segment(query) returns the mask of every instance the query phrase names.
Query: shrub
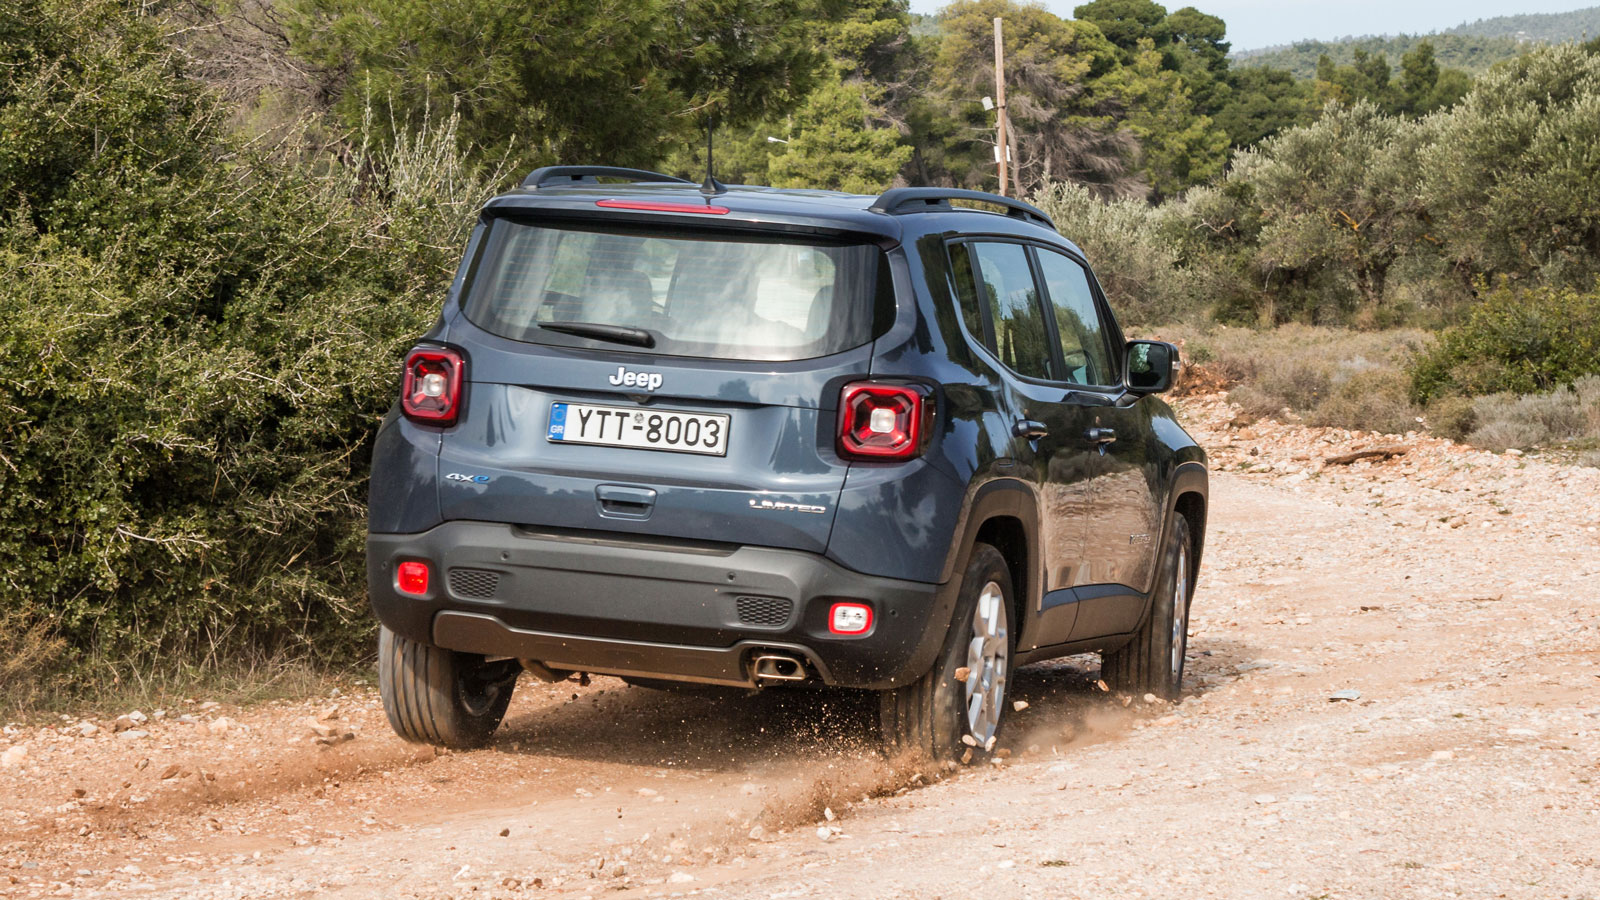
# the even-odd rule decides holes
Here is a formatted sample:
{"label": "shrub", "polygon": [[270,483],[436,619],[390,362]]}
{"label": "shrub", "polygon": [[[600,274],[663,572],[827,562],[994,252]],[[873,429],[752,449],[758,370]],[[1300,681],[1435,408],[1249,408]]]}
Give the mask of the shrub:
{"label": "shrub", "polygon": [[1468,437],[1467,442],[1474,446],[1498,452],[1513,448],[1525,449],[1541,444],[1547,439],[1548,433],[1536,423],[1502,420],[1498,419],[1486,422],[1475,429]]}
{"label": "shrub", "polygon": [[[85,4],[31,0],[18,12],[20,43],[0,46],[16,62],[0,71],[0,196],[8,205],[0,233],[0,577],[11,599],[4,630],[37,635],[28,647],[66,641],[61,662],[174,667],[243,649],[339,655],[367,636],[361,557],[367,465],[373,428],[391,401],[399,353],[433,319],[465,233],[492,180],[460,165],[452,122],[376,155],[358,149],[348,164],[303,165],[296,146],[275,157],[239,144],[223,131],[210,99],[186,80],[180,57],[160,44],[155,26],[116,2]],[[94,118],[48,112],[99,103]],[[15,161],[49,159],[48,172]]]}
{"label": "shrub", "polygon": [[1407,380],[1402,370],[1394,368],[1369,368],[1363,370],[1343,373],[1343,377],[1335,380],[1327,397],[1318,404],[1307,418],[1308,424],[1390,434],[1401,434],[1418,429],[1418,409],[1410,400]]}
{"label": "shrub", "polygon": [[1579,380],[1575,385],[1543,394],[1525,395],[1497,394],[1477,398],[1473,403],[1474,414],[1479,424],[1466,439],[1470,444],[1499,452],[1511,448],[1524,449],[1600,439],[1600,376],[1592,376]]}
{"label": "shrub", "polygon": [[1588,292],[1552,286],[1517,286],[1503,282],[1490,291],[1462,324],[1443,330],[1435,346],[1417,359],[1411,368],[1413,397],[1422,402],[1450,393],[1472,396],[1496,393],[1528,394],[1548,391],[1585,375],[1600,373],[1600,281]]}
{"label": "shrub", "polygon": [[1189,272],[1178,265],[1178,247],[1162,233],[1162,210],[1138,200],[1102,200],[1082,186],[1074,183],[1053,183],[1034,195],[1032,201],[1052,217],[1062,233],[1082,248],[1123,324],[1135,327],[1178,320],[1202,307]]}
{"label": "shrub", "polygon": [[1473,401],[1468,398],[1453,396],[1438,397],[1426,406],[1426,417],[1429,428],[1433,433],[1457,442],[1465,442],[1468,436],[1477,426],[1478,420]]}

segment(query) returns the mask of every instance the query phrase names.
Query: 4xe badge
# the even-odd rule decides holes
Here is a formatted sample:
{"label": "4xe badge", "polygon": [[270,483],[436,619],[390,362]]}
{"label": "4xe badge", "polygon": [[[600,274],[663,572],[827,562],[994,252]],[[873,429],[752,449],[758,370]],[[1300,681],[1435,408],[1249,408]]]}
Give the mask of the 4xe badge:
{"label": "4xe badge", "polygon": [[486,484],[491,480],[491,476],[485,475],[469,475],[458,473],[448,473],[445,478],[452,481],[463,482],[478,484]]}
{"label": "4xe badge", "polygon": [[640,372],[630,372],[624,367],[619,366],[618,371],[607,379],[610,384],[617,386],[639,387],[649,391],[654,391],[660,387],[663,381],[663,377],[660,373]]}

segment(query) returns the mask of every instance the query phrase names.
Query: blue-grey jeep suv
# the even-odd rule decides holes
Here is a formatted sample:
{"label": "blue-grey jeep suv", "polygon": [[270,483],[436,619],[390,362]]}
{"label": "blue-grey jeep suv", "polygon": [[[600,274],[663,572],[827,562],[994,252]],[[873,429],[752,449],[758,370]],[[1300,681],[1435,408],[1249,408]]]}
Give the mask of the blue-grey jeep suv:
{"label": "blue-grey jeep suv", "polygon": [[1084,257],[1041,210],[1009,198],[955,189],[901,188],[876,196],[689,183],[661,174],[605,167],[547,167],[484,206],[438,320],[404,359],[400,400],[377,434],[370,494],[369,593],[381,626],[379,686],[391,725],[404,738],[459,747],[483,743],[499,724],[520,673],[556,680],[576,672],[607,673],[647,686],[679,681],[764,689],[805,683],[877,690],[887,741],[940,758],[993,749],[1014,666],[1097,649],[1112,687],[1173,696],[1181,689],[1190,599],[1202,548],[1207,501],[1205,456],[1160,398],[1179,370],[1175,346],[1125,339]]}

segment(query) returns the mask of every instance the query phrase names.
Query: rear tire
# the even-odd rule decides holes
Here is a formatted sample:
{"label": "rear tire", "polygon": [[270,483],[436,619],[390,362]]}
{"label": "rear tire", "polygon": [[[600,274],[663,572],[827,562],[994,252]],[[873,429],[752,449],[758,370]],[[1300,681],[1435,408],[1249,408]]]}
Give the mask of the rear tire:
{"label": "rear tire", "polygon": [[[892,751],[911,751],[937,761],[963,759],[970,748],[975,757],[992,751],[1005,709],[1005,692],[1015,651],[1013,630],[1009,620],[1015,608],[1009,567],[995,547],[981,543],[973,545],[945,643],[929,673],[913,684],[883,692],[880,697],[880,725],[885,742]],[[968,681],[957,680],[958,671],[967,668]]]}
{"label": "rear tire", "polygon": [[1175,513],[1162,558],[1161,577],[1148,615],[1126,647],[1103,654],[1101,677],[1111,689],[1137,693],[1153,693],[1164,699],[1176,699],[1181,693],[1187,641],[1188,615],[1193,586],[1190,558],[1190,531],[1182,513]]}
{"label": "rear tire", "polygon": [[385,711],[394,732],[407,741],[456,748],[478,747],[487,742],[501,721],[509,703],[521,665],[514,660],[487,662],[482,656],[459,652],[409,640],[382,626],[379,641],[379,689]]}

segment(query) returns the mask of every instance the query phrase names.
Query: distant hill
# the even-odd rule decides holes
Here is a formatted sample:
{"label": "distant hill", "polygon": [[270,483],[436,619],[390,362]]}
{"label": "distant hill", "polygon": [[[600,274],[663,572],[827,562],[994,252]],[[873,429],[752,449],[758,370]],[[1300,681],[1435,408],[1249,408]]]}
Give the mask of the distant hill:
{"label": "distant hill", "polygon": [[1303,41],[1287,46],[1234,54],[1234,62],[1239,65],[1259,65],[1291,70],[1298,78],[1313,78],[1320,55],[1327,54],[1335,63],[1346,64],[1352,62],[1356,49],[1364,50],[1370,54],[1383,54],[1391,64],[1397,64],[1402,56],[1424,39],[1432,42],[1441,65],[1465,70],[1473,74],[1480,74],[1496,63],[1517,56],[1525,44],[1512,37],[1483,37],[1455,34],[1431,34],[1349,38],[1336,41]]}
{"label": "distant hill", "polygon": [[1482,19],[1445,30],[1444,33],[1486,37],[1509,37],[1551,43],[1600,37],[1600,6],[1565,13],[1543,14],[1521,14]]}
{"label": "distant hill", "polygon": [[1528,42],[1554,43],[1600,37],[1600,6],[1565,13],[1511,15],[1465,23],[1438,33],[1422,35],[1348,37],[1334,41],[1301,41],[1291,45],[1235,52],[1233,59],[1239,65],[1262,65],[1288,69],[1301,78],[1313,78],[1318,58],[1325,53],[1336,63],[1349,64],[1358,48],[1373,54],[1383,53],[1392,65],[1424,38],[1431,41],[1441,64],[1479,74],[1496,63],[1517,56]]}

